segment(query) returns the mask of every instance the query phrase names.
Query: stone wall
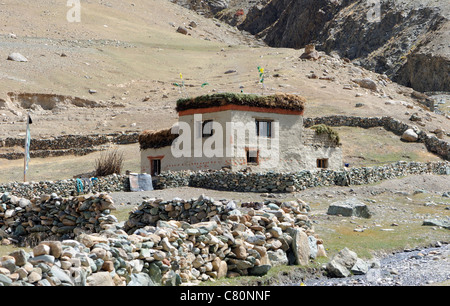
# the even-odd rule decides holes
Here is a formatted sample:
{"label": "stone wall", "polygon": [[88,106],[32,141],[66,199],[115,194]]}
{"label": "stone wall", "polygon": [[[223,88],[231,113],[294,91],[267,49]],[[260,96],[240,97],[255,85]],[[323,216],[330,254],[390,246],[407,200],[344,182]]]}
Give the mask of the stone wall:
{"label": "stone wall", "polygon": [[432,162],[428,163],[412,162],[396,162],[396,163],[380,166],[355,168],[351,168],[344,170],[318,170],[312,171],[306,170],[289,173],[283,173],[269,172],[265,173],[218,171],[203,171],[191,172],[185,171],[181,173],[174,172],[162,173],[158,181],[155,185],[156,188],[167,188],[183,186],[187,186],[219,190],[246,192],[292,192],[309,188],[321,186],[331,186],[333,185],[344,186],[370,184],[383,180],[392,179],[414,174],[423,174],[450,175],[450,163],[446,162]]}
{"label": "stone wall", "polygon": [[[83,155],[99,150],[99,146],[110,144],[126,144],[137,143],[139,133],[135,132],[130,133],[117,133],[103,134],[81,135],[64,135],[47,139],[42,139],[32,138],[30,146],[30,157],[42,157],[68,155],[70,154]],[[25,142],[24,138],[17,138],[9,137],[4,139],[0,139],[0,148],[5,147],[24,147]],[[13,159],[18,159],[23,158],[23,153],[6,153],[0,154],[0,158]]]}
{"label": "stone wall", "polygon": [[450,143],[438,138],[434,135],[430,136],[425,132],[417,129],[416,128],[403,122],[388,116],[380,117],[367,117],[345,116],[332,116],[312,118],[305,118],[304,123],[305,127],[310,127],[319,124],[324,124],[330,126],[345,126],[367,128],[378,127],[382,127],[389,131],[390,131],[397,135],[401,135],[408,129],[416,129],[419,137],[418,142],[424,143],[429,151],[436,154],[445,160],[450,160]]}
{"label": "stone wall", "polygon": [[111,197],[105,194],[93,196],[82,196],[67,198],[63,198],[54,193],[50,195],[45,193],[39,197],[35,197],[30,200],[12,195],[6,192],[0,195],[0,237],[5,236],[18,243],[24,243],[31,244],[35,241],[50,239],[73,238],[76,232],[87,232],[91,233],[100,232],[105,224],[117,222],[116,218],[109,215],[112,208],[115,209]]}
{"label": "stone wall", "polygon": [[[67,180],[31,182],[13,182],[2,184],[0,186],[0,193],[8,192],[9,194],[30,199],[45,194],[55,193],[60,196],[65,197],[77,194],[77,179],[65,179]],[[98,178],[92,185],[90,192],[109,192],[128,191],[130,190],[129,179],[128,175],[118,175],[115,174]],[[81,193],[86,193],[89,191],[86,185]]]}
{"label": "stone wall", "polygon": [[[192,171],[162,172],[153,183],[155,189],[177,188],[187,186],[217,190],[247,192],[292,192],[314,187],[335,185],[344,186],[370,184],[384,180],[402,177],[407,175],[418,174],[450,175],[450,162],[432,162],[428,163],[412,162],[398,162],[391,164],[371,167],[351,168],[343,170],[306,170],[295,172],[269,172],[261,173],[242,171],[237,172],[224,170],[212,171]],[[13,182],[0,185],[0,193],[8,192],[9,194],[30,199],[39,195],[55,193],[63,197],[77,194],[76,179],[66,179],[68,180],[31,182]],[[83,193],[92,192],[108,192],[130,191],[129,175],[114,175],[98,178],[89,191],[85,186]]]}

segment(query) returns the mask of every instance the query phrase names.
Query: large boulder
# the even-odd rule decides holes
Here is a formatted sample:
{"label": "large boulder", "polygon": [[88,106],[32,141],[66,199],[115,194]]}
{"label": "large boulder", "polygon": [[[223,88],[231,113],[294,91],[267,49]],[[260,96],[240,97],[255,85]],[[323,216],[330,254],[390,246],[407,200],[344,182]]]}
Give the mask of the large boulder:
{"label": "large boulder", "polygon": [[348,277],[351,273],[350,271],[357,262],[358,258],[356,253],[352,251],[347,248],[344,248],[337,254],[333,257],[331,261],[327,264],[326,269],[331,277]]}
{"label": "large boulder", "polygon": [[402,134],[401,139],[408,142],[414,142],[418,140],[418,136],[414,130],[412,129],[408,129]]}
{"label": "large boulder", "polygon": [[306,265],[309,263],[309,259],[311,254],[308,237],[306,233],[302,229],[298,228],[289,228],[288,231],[292,238],[292,246],[291,244],[293,254],[295,258],[295,265]]}
{"label": "large boulder", "polygon": [[341,215],[347,217],[356,216],[354,217],[369,218],[373,215],[372,214],[367,205],[361,202],[357,198],[353,198],[342,201],[338,201],[331,204],[328,209],[327,214],[332,215]]}

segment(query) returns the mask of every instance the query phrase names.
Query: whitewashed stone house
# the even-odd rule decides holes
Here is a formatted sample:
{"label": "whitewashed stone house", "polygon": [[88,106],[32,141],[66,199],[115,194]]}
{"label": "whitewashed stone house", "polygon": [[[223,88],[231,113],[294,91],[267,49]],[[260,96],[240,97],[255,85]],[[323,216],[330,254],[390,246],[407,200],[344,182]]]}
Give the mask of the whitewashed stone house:
{"label": "whitewashed stone house", "polygon": [[263,96],[224,93],[179,100],[176,109],[179,115],[178,124],[166,130],[142,132],[139,137],[141,153],[141,172],[156,175],[163,171],[196,170],[217,170],[226,167],[232,170],[238,170],[250,167],[253,171],[266,171],[289,172],[324,168],[337,169],[342,168],[342,150],[337,136],[328,128],[305,129],[303,125],[304,98],[296,95],[282,94]]}

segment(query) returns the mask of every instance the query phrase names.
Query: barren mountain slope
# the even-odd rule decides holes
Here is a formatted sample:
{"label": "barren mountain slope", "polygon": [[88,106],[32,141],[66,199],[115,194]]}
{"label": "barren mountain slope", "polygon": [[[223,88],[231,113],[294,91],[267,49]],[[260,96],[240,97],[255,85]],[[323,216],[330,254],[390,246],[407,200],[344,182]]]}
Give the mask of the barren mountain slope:
{"label": "barren mountain slope", "polygon": [[[339,114],[366,116],[392,116],[407,122],[412,113],[416,112],[425,119],[422,129],[429,131],[440,128],[450,132],[450,119],[424,110],[411,95],[412,90],[394,83],[385,77],[346,62],[338,56],[323,55],[318,61],[300,60],[303,49],[299,50],[261,46],[260,42],[228,25],[203,16],[165,0],[154,0],[81,2],[81,22],[69,23],[65,17],[69,8],[63,3],[47,0],[37,2],[26,0],[19,3],[0,5],[0,18],[5,21],[0,24],[0,138],[25,134],[24,118],[28,111],[33,117],[32,137],[46,137],[64,134],[85,134],[132,130],[138,131],[167,127],[178,119],[173,107],[179,97],[224,91],[271,94],[279,91],[304,95],[308,100],[305,113],[306,117]],[[369,77],[377,83],[377,91],[362,88],[351,80]],[[7,61],[8,54],[18,52],[26,57],[28,62]],[[264,88],[258,82],[258,66],[264,67],[266,76]],[[177,32],[178,26],[186,27],[188,34],[184,35]],[[186,87],[177,87],[172,84],[183,81]],[[201,87],[206,81],[209,85]]]}
{"label": "barren mountain slope", "polygon": [[380,73],[385,73],[394,80],[420,91],[450,91],[450,39],[449,35],[450,3],[445,0],[410,1],[392,0],[379,1],[353,0],[270,0],[265,6],[257,5],[251,9],[243,22],[239,27],[263,38],[269,46],[301,48],[310,43],[316,43],[318,49],[328,52],[334,51],[371,70]]}

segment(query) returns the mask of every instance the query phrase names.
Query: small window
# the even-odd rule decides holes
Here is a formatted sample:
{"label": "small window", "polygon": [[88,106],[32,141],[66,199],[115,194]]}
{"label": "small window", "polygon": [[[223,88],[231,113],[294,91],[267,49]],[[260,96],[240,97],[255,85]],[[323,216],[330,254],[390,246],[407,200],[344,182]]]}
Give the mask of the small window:
{"label": "small window", "polygon": [[161,159],[153,159],[149,162],[151,162],[151,175],[154,176],[159,175],[161,172]]}
{"label": "small window", "polygon": [[261,120],[257,119],[256,121],[255,119],[256,125],[256,134],[257,136],[271,138],[272,136],[272,122],[274,121],[268,120]]}
{"label": "small window", "polygon": [[247,164],[254,165],[258,165],[258,163],[259,151],[252,149],[248,149],[247,147],[246,152],[246,160]]}
{"label": "small window", "polygon": [[213,125],[213,120],[206,120],[202,122],[202,138],[205,138],[210,137],[213,135],[214,131],[212,127]]}
{"label": "small window", "polygon": [[328,159],[317,159],[317,168],[328,168]]}

